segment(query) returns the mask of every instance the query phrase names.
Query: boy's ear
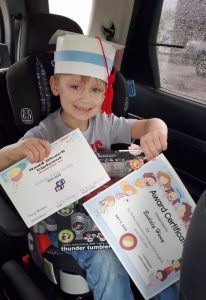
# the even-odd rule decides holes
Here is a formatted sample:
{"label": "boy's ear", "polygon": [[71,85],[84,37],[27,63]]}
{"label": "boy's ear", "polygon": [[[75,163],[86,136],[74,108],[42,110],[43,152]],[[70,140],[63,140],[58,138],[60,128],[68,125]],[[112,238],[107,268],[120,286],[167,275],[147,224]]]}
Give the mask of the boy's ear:
{"label": "boy's ear", "polygon": [[58,96],[59,95],[57,83],[57,79],[53,76],[51,76],[50,79],[50,87],[52,92],[54,96]]}

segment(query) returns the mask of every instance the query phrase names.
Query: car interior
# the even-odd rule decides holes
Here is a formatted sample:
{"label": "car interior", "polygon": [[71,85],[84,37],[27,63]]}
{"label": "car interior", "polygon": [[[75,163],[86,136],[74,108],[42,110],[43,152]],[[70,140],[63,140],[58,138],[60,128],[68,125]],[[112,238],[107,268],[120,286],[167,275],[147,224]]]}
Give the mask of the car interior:
{"label": "car interior", "polygon": [[[140,119],[156,117],[163,119],[168,127],[168,148],[164,153],[196,203],[206,188],[206,178],[203,165],[206,158],[206,130],[205,123],[206,115],[205,60],[204,55],[192,55],[188,57],[188,41],[197,40],[204,44],[206,26],[205,22],[190,22],[197,14],[202,21],[206,13],[206,4],[188,0],[184,6],[182,0],[175,0],[173,4],[166,0],[139,0],[117,1],[99,0],[87,1],[87,7],[91,7],[87,20],[88,27],[83,28],[82,16],[77,15],[83,9],[81,2],[75,10],[77,16],[75,21],[72,14],[63,15],[57,10],[52,10],[56,1],[40,0],[0,0],[0,99],[1,103],[0,116],[0,148],[18,141],[27,131],[60,106],[59,98],[51,94],[48,79],[53,73],[53,59],[55,44],[50,43],[50,39],[57,30],[62,30],[98,36],[108,40],[125,46],[114,85],[113,112],[118,116]],[[85,273],[71,256],[60,253],[44,240],[45,228],[39,236],[33,235],[26,226],[1,186],[0,189],[0,299],[93,299],[85,278]],[[131,285],[136,299],[143,299],[136,287]],[[63,11],[70,11],[70,1],[62,2]],[[51,272],[45,271],[45,264],[51,266]],[[114,150],[126,145],[113,145]],[[189,8],[197,13],[186,14]],[[196,72],[201,64],[201,72]],[[43,240],[43,246],[39,245]]]}

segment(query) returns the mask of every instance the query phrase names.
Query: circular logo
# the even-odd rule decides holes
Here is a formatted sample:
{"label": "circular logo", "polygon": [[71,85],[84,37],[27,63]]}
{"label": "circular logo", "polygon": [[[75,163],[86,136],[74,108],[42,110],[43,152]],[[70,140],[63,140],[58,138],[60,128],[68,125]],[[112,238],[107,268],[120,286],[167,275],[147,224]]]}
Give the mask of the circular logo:
{"label": "circular logo", "polygon": [[126,250],[132,250],[136,247],[137,243],[137,239],[136,236],[130,233],[125,233],[127,234],[122,235],[119,242],[122,248]]}
{"label": "circular logo", "polygon": [[75,222],[72,226],[72,229],[77,233],[81,233],[85,228],[85,224],[82,222],[77,222],[79,221]]}
{"label": "circular logo", "polygon": [[61,243],[69,243],[73,241],[75,237],[75,235],[73,231],[67,229],[63,229],[65,230],[60,231],[58,235],[58,238]]}
{"label": "circular logo", "polygon": [[59,215],[66,217],[73,213],[74,211],[74,205],[72,204],[73,205],[69,205],[63,208],[57,212]]}

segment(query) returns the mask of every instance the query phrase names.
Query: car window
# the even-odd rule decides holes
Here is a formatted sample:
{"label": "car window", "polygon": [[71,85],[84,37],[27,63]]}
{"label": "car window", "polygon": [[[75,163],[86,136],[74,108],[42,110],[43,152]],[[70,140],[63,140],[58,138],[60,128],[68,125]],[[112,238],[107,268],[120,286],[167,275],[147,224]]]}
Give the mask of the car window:
{"label": "car window", "polygon": [[52,13],[62,15],[70,18],[77,22],[80,26],[86,35],[89,31],[90,16],[91,16],[93,4],[93,0],[64,0],[57,0],[59,1],[53,0],[49,0],[49,9],[50,13]]}
{"label": "car window", "polygon": [[206,1],[194,0],[172,0],[164,0],[162,10],[159,26],[157,40],[157,49],[161,88],[166,89],[171,92],[187,96],[202,102],[206,103],[206,50],[206,24],[205,20],[206,14]]}

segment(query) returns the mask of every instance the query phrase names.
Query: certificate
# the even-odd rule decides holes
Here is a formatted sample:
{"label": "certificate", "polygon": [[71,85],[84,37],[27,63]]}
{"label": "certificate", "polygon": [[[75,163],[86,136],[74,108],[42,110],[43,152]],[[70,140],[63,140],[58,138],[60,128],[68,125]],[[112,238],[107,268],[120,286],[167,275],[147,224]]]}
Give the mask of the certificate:
{"label": "certificate", "polygon": [[26,159],[22,160],[0,173],[0,183],[8,195],[24,221],[28,227],[30,227],[66,206],[82,197],[102,185],[110,179],[106,172],[79,129],[77,129],[51,144],[52,149],[50,155],[45,159],[39,163],[32,164]]}
{"label": "certificate", "polygon": [[194,202],[176,173],[162,153],[153,161],[148,162],[138,170],[133,172],[120,180],[93,198],[84,203],[84,206],[118,257],[145,299],[149,299],[179,279],[182,251],[187,231],[195,206]]}

